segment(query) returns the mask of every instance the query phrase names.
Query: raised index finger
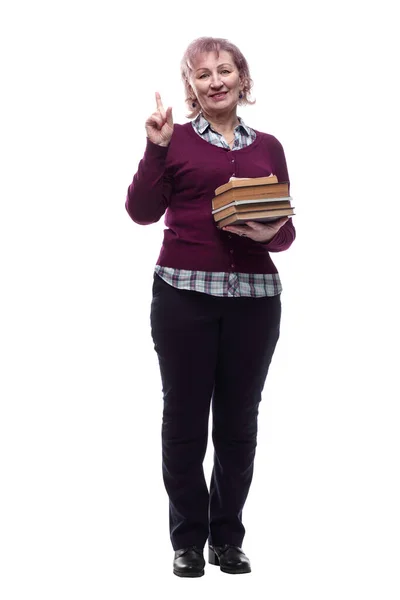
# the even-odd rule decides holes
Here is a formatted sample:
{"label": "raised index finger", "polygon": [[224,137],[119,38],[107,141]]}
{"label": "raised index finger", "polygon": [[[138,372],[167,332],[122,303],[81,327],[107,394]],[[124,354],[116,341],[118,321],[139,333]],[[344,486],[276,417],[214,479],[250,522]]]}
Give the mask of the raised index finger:
{"label": "raised index finger", "polygon": [[159,92],[156,92],[155,94],[156,98],[157,108],[161,113],[164,117],[165,116],[165,112],[161,99]]}

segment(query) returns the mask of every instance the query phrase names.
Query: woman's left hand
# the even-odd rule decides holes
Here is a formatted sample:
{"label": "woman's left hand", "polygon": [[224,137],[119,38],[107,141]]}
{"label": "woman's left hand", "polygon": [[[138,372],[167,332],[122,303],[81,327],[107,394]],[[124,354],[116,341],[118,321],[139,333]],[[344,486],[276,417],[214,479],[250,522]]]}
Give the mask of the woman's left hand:
{"label": "woman's left hand", "polygon": [[272,240],[281,227],[289,220],[289,217],[284,217],[282,218],[270,223],[264,223],[253,221],[247,221],[245,225],[234,225],[223,227],[223,231],[230,232],[240,236],[244,236],[261,243],[267,243]]}

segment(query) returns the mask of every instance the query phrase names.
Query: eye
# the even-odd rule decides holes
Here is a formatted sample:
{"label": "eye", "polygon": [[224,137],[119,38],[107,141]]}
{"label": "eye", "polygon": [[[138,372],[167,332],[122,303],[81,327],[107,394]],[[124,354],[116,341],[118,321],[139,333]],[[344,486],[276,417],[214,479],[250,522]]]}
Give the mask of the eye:
{"label": "eye", "polygon": [[228,73],[229,75],[230,71],[225,69],[225,70],[222,71],[222,73]]}
{"label": "eye", "polygon": [[200,77],[200,78],[204,78],[205,77],[209,75],[207,73],[203,73]]}

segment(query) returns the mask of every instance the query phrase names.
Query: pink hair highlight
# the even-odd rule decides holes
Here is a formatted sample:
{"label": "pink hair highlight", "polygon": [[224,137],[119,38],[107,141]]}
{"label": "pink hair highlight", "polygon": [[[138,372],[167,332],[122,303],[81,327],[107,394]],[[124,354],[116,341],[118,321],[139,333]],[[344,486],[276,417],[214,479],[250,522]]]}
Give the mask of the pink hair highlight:
{"label": "pink hair highlight", "polygon": [[244,83],[244,87],[242,92],[243,96],[237,103],[241,105],[250,104],[255,104],[255,101],[250,101],[248,97],[253,86],[247,61],[237,46],[223,38],[201,37],[193,41],[187,48],[181,61],[181,76],[184,84],[186,97],[185,101],[189,110],[187,117],[192,118],[196,117],[200,112],[200,108],[197,102],[195,108],[191,105],[195,99],[190,92],[190,78],[193,71],[194,62],[198,55],[203,53],[216,52],[218,57],[221,50],[230,53],[235,64]]}

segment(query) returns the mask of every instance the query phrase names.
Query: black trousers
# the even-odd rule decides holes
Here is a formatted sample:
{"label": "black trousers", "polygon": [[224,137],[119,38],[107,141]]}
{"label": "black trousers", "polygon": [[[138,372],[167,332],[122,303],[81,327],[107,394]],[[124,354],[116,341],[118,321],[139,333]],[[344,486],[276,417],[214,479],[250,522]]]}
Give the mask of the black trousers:
{"label": "black trousers", "polygon": [[[268,370],[279,335],[281,308],[280,296],[256,298],[239,298],[217,297],[197,292],[175,289],[155,274],[151,312],[152,337],[159,361],[163,390],[162,447],[162,463],[163,479],[169,498],[169,519],[171,540],[174,550],[193,545],[203,548],[207,540],[214,545],[232,544],[241,547],[245,531],[242,521],[242,511],[251,485],[257,438],[258,407]],[[203,465],[208,439],[208,427],[211,401],[212,405],[212,437],[214,448],[214,462],[209,491],[205,480]]]}

